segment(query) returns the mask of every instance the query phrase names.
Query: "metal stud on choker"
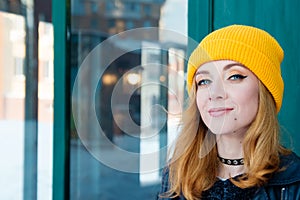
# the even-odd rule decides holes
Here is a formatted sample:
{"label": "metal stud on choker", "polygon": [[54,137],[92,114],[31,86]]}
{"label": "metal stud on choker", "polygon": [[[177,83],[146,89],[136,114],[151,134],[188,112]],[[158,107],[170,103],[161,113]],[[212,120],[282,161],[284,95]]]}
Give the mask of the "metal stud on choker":
{"label": "metal stud on choker", "polygon": [[218,157],[221,163],[222,162],[223,164],[236,166],[239,165],[244,165],[244,161],[243,158],[237,159],[229,159],[223,158],[219,156]]}

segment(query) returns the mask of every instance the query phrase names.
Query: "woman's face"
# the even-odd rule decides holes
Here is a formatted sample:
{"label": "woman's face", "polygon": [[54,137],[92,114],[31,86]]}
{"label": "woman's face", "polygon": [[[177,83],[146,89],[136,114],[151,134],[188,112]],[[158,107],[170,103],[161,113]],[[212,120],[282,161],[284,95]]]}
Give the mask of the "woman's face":
{"label": "woman's face", "polygon": [[245,133],[254,119],[257,113],[259,100],[259,89],[257,77],[249,70],[237,62],[228,60],[220,60],[203,64],[196,72],[195,79],[197,85],[196,100],[201,117],[206,125],[213,133],[218,134]]}

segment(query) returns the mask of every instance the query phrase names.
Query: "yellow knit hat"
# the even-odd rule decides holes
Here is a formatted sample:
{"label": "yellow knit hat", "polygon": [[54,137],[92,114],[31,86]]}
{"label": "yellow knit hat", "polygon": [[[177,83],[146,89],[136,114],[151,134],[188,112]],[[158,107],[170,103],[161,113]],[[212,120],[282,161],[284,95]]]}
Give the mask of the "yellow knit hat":
{"label": "yellow knit hat", "polygon": [[254,27],[242,25],[232,25],[217,30],[211,33],[204,38],[190,56],[188,64],[187,81],[188,90],[190,91],[194,78],[194,74],[201,65],[207,62],[215,60],[232,60],[241,63],[252,71],[261,81],[271,93],[276,103],[277,113],[280,110],[282,102],[284,86],[283,79],[282,81],[280,66],[284,56],[284,52],[276,40],[269,34],[263,30]]}

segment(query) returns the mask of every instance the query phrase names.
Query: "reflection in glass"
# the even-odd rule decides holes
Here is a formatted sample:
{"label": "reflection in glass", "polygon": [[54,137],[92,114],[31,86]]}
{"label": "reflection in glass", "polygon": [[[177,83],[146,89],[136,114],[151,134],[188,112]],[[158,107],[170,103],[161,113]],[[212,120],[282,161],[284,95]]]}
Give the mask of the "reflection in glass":
{"label": "reflection in glass", "polygon": [[[73,114],[70,145],[70,199],[125,199],[155,199],[159,188],[161,177],[161,168],[165,163],[166,159],[167,147],[176,136],[184,94],[184,64],[186,41],[160,34],[157,30],[153,32],[142,32],[145,34],[135,34],[135,28],[155,26],[162,28],[167,26],[172,20],[172,12],[181,13],[181,18],[177,23],[182,24],[182,30],[177,31],[184,34],[186,19],[185,13],[186,1],[179,1],[180,5],[175,9],[170,2],[179,2],[175,0],[151,0],[143,1],[137,0],[129,1],[125,0],[97,1],[93,2],[92,9],[86,9],[91,1],[72,0],[71,25],[71,63],[72,87],[76,89],[72,96]],[[106,42],[106,48],[98,48]],[[98,119],[96,123],[93,118],[94,113]],[[151,154],[151,163],[147,157],[147,154]],[[128,34],[122,32],[128,30],[133,31]],[[90,71],[84,71],[84,67],[89,67]],[[119,152],[126,152],[129,154],[123,154]],[[99,12],[94,12],[96,7]],[[137,156],[127,156],[131,154]]]}
{"label": "reflection in glass", "polygon": [[0,195],[0,199],[22,199],[23,195],[23,175],[24,145],[24,108],[25,86],[25,80],[23,64],[25,56],[25,36],[24,17],[3,12],[0,12],[0,92],[0,154],[1,158],[0,169],[0,187],[3,189]]}
{"label": "reflection in glass", "polygon": [[54,84],[54,79],[53,56],[53,27],[51,23],[39,22],[39,39],[38,46],[39,64],[38,87],[38,153],[38,178],[37,176],[38,185],[37,192],[38,192],[37,199],[52,199],[52,172],[53,150],[53,114]]}
{"label": "reflection in glass", "polygon": [[[26,34],[25,29],[25,21],[23,16],[5,12],[0,12],[0,154],[1,158],[0,169],[0,185],[1,189],[0,199],[23,199],[24,163],[24,143],[25,137],[24,132],[25,126],[25,88],[26,84],[25,67],[26,50],[25,39]],[[51,199],[52,191],[52,149],[53,99],[53,44],[52,25],[48,23],[40,22],[39,27],[39,56],[38,109],[38,131],[39,135],[38,140],[38,164],[37,169],[38,199]]]}

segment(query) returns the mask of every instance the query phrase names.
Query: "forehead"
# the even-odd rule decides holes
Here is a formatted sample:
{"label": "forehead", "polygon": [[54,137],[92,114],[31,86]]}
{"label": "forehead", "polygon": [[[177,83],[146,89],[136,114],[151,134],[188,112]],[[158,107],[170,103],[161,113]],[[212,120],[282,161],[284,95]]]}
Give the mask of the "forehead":
{"label": "forehead", "polygon": [[235,61],[227,60],[216,60],[218,61],[213,61],[205,63],[202,65],[197,69],[196,74],[197,74],[203,71],[223,70],[227,70],[234,66],[239,67],[244,69],[248,69],[246,67],[239,63]]}
{"label": "forehead", "polygon": [[247,67],[245,67],[241,64],[235,61],[229,60],[216,60],[214,61],[213,61],[205,63],[198,68],[197,71],[200,71],[206,69],[204,70],[210,69],[219,68],[223,69],[221,68],[228,68],[232,66],[238,66],[246,68]]}

